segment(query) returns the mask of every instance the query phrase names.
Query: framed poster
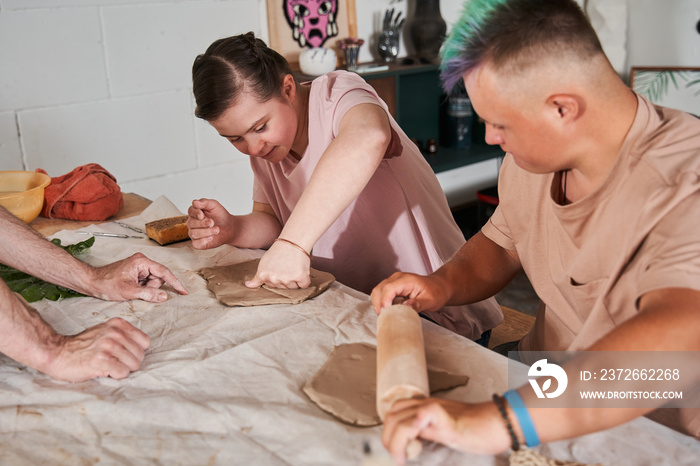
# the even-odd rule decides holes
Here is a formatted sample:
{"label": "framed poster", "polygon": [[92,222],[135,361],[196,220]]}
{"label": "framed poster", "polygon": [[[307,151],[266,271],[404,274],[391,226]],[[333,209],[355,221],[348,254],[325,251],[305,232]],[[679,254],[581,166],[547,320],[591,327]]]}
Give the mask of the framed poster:
{"label": "framed poster", "polygon": [[298,69],[299,54],[306,48],[321,47],[332,49],[340,56],[338,40],[350,37],[357,37],[357,29],[355,0],[267,0],[268,27],[270,40],[268,45],[287,59],[293,69]]}
{"label": "framed poster", "polygon": [[636,92],[655,104],[685,111],[700,117],[700,68],[692,67],[632,67],[630,77],[630,87]]}

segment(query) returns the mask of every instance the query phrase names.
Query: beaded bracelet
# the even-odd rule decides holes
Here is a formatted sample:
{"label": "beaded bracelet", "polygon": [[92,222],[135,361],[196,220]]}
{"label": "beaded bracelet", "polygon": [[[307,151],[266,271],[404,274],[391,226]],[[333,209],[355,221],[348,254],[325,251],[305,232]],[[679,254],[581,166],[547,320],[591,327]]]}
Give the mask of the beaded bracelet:
{"label": "beaded bracelet", "polygon": [[280,237],[275,240],[275,242],[280,241],[287,243],[295,247],[301,251],[308,257],[310,261],[312,260],[311,255],[303,248],[297,244],[291,241]]}
{"label": "beaded bracelet", "polygon": [[493,400],[497,407],[502,417],[505,422],[507,429],[511,439],[511,450],[516,451],[520,449],[520,445],[511,423],[508,417],[507,412],[505,406],[505,399],[497,394],[493,394]]}
{"label": "beaded bracelet", "polygon": [[514,412],[524,436],[526,445],[531,448],[539,445],[540,443],[539,437],[533,423],[529,413],[519,393],[513,389],[504,393],[504,397]]}

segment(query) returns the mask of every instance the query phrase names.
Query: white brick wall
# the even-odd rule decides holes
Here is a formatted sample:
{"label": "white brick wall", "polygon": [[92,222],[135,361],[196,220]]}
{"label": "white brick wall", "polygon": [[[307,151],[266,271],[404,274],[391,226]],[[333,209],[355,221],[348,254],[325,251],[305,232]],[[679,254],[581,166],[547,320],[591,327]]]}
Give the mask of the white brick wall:
{"label": "white brick wall", "polygon": [[10,110],[5,112],[0,112],[0,169],[7,170],[23,170],[22,155],[20,144],[19,136],[15,119],[16,115]]}
{"label": "white brick wall", "polygon": [[120,182],[145,180],[172,172],[196,169],[194,132],[191,115],[190,98],[185,90],[145,95],[23,111],[19,112],[19,124],[22,131],[23,145],[29,166],[45,168],[51,175],[60,173],[68,167],[94,162],[104,165]]}
{"label": "white brick wall", "polygon": [[80,165],[91,162],[99,163],[115,175],[123,191],[137,193],[153,199],[165,194],[184,212],[195,197],[216,197],[234,213],[246,213],[251,209],[252,178],[247,158],[218,136],[208,124],[195,118],[190,75],[192,62],[214,39],[251,30],[262,37],[267,38],[263,0],[179,1],[149,0],[0,0],[0,170],[10,170],[43,168],[53,176],[61,175]]}
{"label": "white brick wall", "polygon": [[3,65],[3,70],[0,74],[0,87],[2,94],[0,101],[0,110],[22,109],[61,105],[107,98],[108,94],[99,12],[96,8],[0,11],[0,61]]}

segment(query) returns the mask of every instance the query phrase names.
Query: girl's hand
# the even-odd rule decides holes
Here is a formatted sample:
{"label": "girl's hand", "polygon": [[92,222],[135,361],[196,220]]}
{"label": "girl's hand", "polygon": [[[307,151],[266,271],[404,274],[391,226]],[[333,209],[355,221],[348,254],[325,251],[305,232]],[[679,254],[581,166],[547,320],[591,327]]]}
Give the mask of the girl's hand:
{"label": "girl's hand", "polygon": [[291,289],[306,288],[311,284],[310,277],[310,259],[300,250],[294,245],[281,241],[276,241],[263,256],[260,261],[256,275],[253,279],[246,282],[245,285],[250,288],[256,288],[265,284],[271,287]]}
{"label": "girl's hand", "polygon": [[201,199],[193,201],[188,211],[189,217],[187,223],[189,236],[192,240],[192,244],[195,249],[211,249],[228,243],[233,235],[233,217],[218,201],[209,199]]}

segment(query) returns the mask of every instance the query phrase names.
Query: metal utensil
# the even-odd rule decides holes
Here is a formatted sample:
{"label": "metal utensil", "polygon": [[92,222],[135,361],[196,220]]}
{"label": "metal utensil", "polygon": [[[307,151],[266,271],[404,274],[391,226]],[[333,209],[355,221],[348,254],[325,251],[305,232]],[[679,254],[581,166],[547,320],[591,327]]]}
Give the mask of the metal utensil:
{"label": "metal utensil", "polygon": [[125,228],[135,231],[139,233],[144,234],[144,231],[138,228],[134,227],[131,226],[122,222],[116,221],[115,222],[116,224]]}
{"label": "metal utensil", "polygon": [[144,237],[140,236],[134,236],[123,234],[106,233],[98,232],[84,232],[80,231],[75,233],[81,234],[97,236],[111,237],[120,238],[132,238],[141,239]]}

